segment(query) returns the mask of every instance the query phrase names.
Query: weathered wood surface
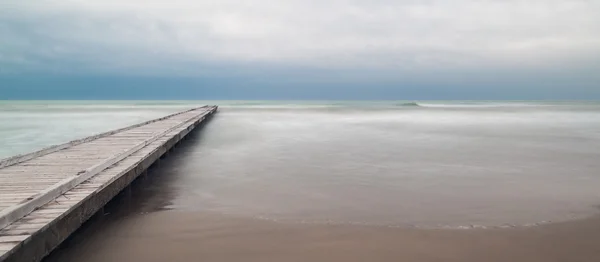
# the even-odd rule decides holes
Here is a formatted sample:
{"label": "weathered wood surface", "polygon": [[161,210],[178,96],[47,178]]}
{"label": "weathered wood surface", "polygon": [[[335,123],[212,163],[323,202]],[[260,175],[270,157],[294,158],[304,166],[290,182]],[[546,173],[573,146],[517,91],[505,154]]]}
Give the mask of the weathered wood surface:
{"label": "weathered wood surface", "polygon": [[[110,184],[132,169],[175,137],[185,135],[208,115],[216,111],[216,107],[200,107],[125,128],[78,140],[32,153],[0,161],[0,261],[7,259],[12,251],[24,243],[34,234],[52,222],[67,214],[83,201]],[[18,259],[14,261],[25,261],[28,259]],[[36,258],[28,261],[40,260]]]}

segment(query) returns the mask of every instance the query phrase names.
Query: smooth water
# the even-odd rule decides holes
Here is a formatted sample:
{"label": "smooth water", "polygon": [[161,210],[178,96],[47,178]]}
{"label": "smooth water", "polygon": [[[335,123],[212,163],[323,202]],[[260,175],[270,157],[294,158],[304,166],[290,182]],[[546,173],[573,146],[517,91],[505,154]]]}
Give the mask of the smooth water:
{"label": "smooth water", "polygon": [[[220,111],[200,133],[200,137],[162,171],[171,178],[158,190],[167,193],[169,199],[160,202],[162,208],[216,213],[296,223],[371,224],[375,225],[441,227],[527,225],[553,221],[563,221],[597,214],[600,198],[600,104],[592,102],[410,102],[265,102],[261,101],[111,102],[78,102],[5,102],[0,105],[0,155],[8,156],[131,124],[202,104],[220,104]],[[147,201],[154,201],[151,194]]]}

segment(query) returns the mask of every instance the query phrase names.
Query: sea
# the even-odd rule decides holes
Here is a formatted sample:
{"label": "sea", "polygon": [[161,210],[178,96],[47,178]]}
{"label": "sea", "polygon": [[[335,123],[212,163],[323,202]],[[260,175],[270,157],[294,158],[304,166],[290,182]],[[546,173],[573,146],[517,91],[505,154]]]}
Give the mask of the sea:
{"label": "sea", "polygon": [[432,228],[516,227],[572,220],[598,215],[600,201],[600,102],[540,101],[0,101],[0,158],[5,158],[162,116],[196,106],[208,104],[219,105],[219,113],[205,126],[194,134],[194,138],[160,170],[162,178],[138,204],[145,212],[163,210],[204,212],[292,224],[326,224]]}

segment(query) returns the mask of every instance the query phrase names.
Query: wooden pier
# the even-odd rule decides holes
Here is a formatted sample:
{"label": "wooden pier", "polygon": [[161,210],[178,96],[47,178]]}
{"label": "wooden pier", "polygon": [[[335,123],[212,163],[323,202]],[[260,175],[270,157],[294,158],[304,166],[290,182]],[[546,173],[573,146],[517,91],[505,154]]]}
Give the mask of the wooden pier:
{"label": "wooden pier", "polygon": [[196,127],[216,112],[217,106],[205,106],[188,110],[128,127],[73,141],[28,154],[0,160],[0,261],[40,261],[109,201]]}

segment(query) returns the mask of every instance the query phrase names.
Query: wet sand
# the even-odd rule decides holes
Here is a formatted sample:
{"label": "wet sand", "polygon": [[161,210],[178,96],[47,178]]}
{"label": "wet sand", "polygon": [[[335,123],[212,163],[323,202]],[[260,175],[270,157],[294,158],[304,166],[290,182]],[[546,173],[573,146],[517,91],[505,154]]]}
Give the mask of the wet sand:
{"label": "wet sand", "polygon": [[344,225],[313,225],[280,223],[269,221],[204,213],[195,213],[175,211],[160,211],[121,218],[89,227],[69,241],[62,251],[57,252],[45,261],[132,262],[195,261],[387,261],[526,261],[530,262],[573,261],[600,261],[600,219],[596,218],[527,228],[454,230],[442,229],[418,229]]}

